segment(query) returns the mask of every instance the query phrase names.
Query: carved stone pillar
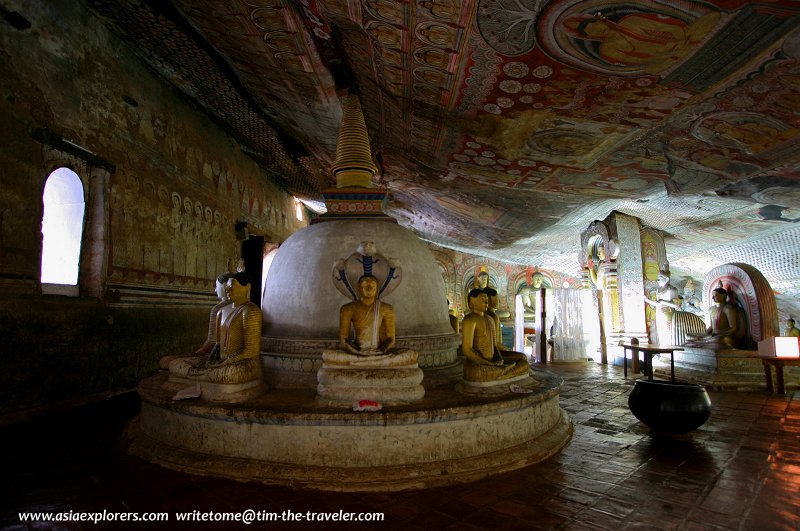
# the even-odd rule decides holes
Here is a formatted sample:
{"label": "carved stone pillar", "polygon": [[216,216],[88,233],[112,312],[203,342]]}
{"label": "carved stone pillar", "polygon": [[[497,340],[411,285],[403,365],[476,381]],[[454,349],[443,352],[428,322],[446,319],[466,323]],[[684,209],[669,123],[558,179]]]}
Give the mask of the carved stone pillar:
{"label": "carved stone pillar", "polygon": [[620,301],[620,309],[622,313],[622,331],[626,339],[636,338],[647,342],[647,335],[645,319],[644,284],[644,275],[642,263],[641,224],[638,218],[617,212],[612,212],[606,219],[615,229],[617,246],[619,246],[618,257],[618,269]]}
{"label": "carved stone pillar", "polygon": [[640,233],[641,225],[638,218],[617,212],[613,212],[602,221],[594,221],[581,235],[581,245],[580,262],[588,276],[590,285],[596,290],[604,341],[603,353],[611,354],[611,359],[623,354],[619,342],[635,338],[643,343],[648,341],[645,319],[644,286]]}

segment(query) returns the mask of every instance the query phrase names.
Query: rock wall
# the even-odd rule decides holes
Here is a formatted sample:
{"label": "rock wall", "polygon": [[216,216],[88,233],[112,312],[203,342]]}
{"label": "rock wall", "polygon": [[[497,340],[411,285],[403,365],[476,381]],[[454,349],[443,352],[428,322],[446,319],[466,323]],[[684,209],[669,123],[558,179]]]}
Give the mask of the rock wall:
{"label": "rock wall", "polygon": [[[242,247],[234,226],[246,221],[249,232],[277,244],[308,223],[295,218],[295,201],[270,179],[236,142],[180,95],[176,89],[148,70],[124,43],[113,37],[102,23],[78,3],[38,2],[7,6],[20,11],[31,27],[0,24],[0,313],[0,334],[4,340],[0,386],[0,424],[133,388],[141,378],[156,371],[158,357],[194,349],[205,340],[209,308],[215,303],[214,278],[238,258]],[[48,175],[58,167],[69,167],[82,179],[86,200],[78,296],[43,295],[40,277],[42,243],[43,188]]]}

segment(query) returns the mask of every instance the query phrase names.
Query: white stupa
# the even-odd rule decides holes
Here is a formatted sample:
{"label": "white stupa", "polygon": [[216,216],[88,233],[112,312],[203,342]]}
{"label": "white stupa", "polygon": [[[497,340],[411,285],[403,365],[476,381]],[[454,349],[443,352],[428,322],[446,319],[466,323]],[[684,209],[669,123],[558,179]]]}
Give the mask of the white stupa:
{"label": "white stupa", "polygon": [[449,322],[446,288],[437,264],[427,245],[410,231],[382,212],[387,190],[373,186],[372,181],[378,170],[371,158],[366,128],[357,96],[350,96],[346,103],[337,148],[337,158],[331,170],[337,181],[337,187],[324,192],[328,212],[286,240],[275,254],[265,286],[262,304],[264,318],[262,358],[267,382],[274,387],[315,387],[322,351],[335,346],[338,341],[338,310],[349,299],[337,290],[331,272],[335,263],[355,251],[362,242],[372,242],[381,255],[395,259],[402,266],[403,280],[394,291],[381,299],[395,308],[398,346],[419,352],[419,365],[426,373],[426,380],[430,382],[459,376],[460,372],[446,370],[457,365],[457,349],[459,341]]}

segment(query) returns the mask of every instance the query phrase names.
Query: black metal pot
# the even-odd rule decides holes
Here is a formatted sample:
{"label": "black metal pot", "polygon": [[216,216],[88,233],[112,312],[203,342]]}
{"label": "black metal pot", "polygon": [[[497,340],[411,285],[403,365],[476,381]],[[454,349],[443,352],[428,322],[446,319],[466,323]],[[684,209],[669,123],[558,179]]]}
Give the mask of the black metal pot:
{"label": "black metal pot", "polygon": [[704,424],[709,418],[712,407],[710,399],[704,387],[699,385],[664,381],[637,380],[628,399],[629,408],[636,418],[656,432],[671,433],[685,433],[693,430]]}

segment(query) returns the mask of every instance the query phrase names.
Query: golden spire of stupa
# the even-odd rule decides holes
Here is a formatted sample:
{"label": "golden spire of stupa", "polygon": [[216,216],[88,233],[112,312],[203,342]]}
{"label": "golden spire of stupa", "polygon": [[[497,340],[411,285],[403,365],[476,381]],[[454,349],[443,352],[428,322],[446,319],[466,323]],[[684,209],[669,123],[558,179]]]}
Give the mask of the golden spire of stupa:
{"label": "golden spire of stupa", "polygon": [[372,161],[367,131],[359,100],[357,95],[353,94],[348,96],[344,107],[342,122],[339,134],[335,161],[330,170],[336,179],[336,188],[359,187],[372,188],[372,179],[378,172],[378,168]]}

